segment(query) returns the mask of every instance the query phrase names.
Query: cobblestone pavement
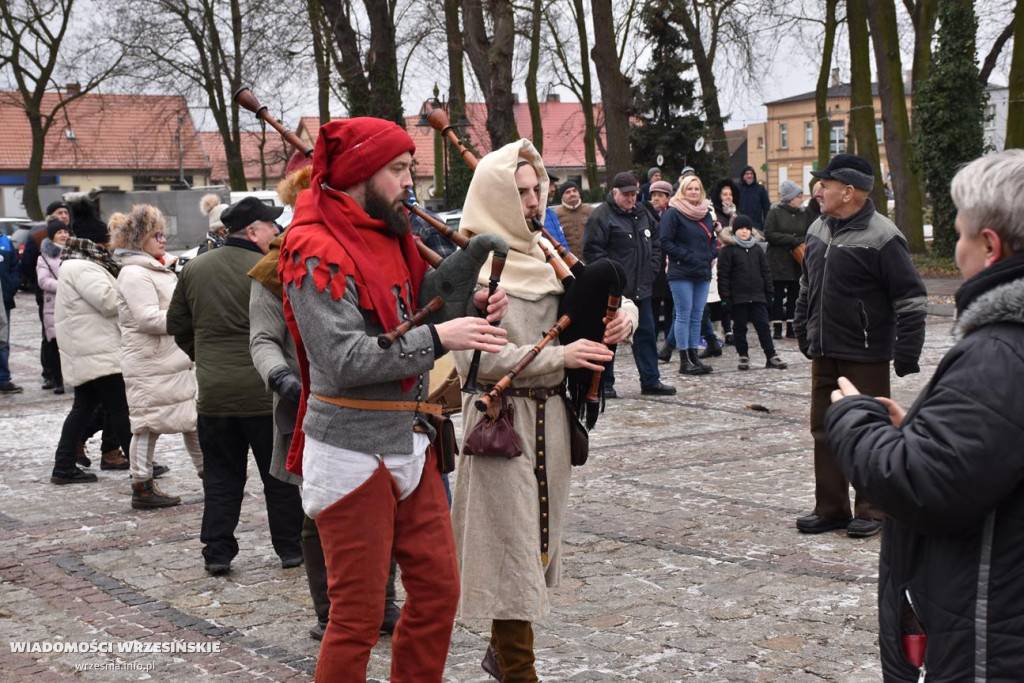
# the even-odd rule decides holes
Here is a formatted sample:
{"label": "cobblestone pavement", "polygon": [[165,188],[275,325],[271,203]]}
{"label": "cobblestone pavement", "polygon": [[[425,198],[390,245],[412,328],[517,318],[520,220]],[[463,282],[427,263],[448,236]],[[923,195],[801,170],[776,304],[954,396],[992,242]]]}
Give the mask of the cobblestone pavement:
{"label": "cobblestone pavement", "polygon": [[[879,681],[875,631],[878,539],[853,540],[838,532],[803,537],[794,528],[794,519],[813,508],[813,479],[808,421],[809,364],[789,339],[779,348],[789,370],[759,370],[760,352],[752,352],[753,371],[737,372],[735,351],[728,346],[711,376],[684,379],[663,363],[664,380],[680,388],[675,398],[642,397],[627,349],[617,365],[619,400],[612,401],[592,437],[590,464],[575,471],[562,585],[554,591],[551,617],[536,625],[537,667],[546,681]],[[166,491],[183,496],[183,505],[162,511],[132,511],[127,473],[98,471],[99,483],[58,487],[48,483],[55,445],[71,400],[39,389],[37,356],[39,331],[34,302],[23,293],[13,314],[11,363],[15,381],[26,387],[23,394],[1,397],[0,505],[0,680],[307,680],[314,670],[317,646],[305,633],[314,621],[303,569],[282,570],[270,545],[258,475],[252,462],[238,535],[241,551],[228,578],[213,578],[204,572],[200,554],[201,486],[177,435],[161,438],[156,458],[173,469],[161,482]],[[489,629],[487,622],[459,622],[456,626],[445,678],[452,681],[484,681],[479,662]],[[949,317],[931,315],[920,375],[893,380],[894,398],[909,405],[951,343]],[[219,652],[115,654],[122,643],[177,641],[215,644]],[[11,642],[50,644],[62,641],[107,644],[115,653],[13,653]],[[391,642],[385,637],[373,652],[369,675],[386,680]],[[752,403],[765,406],[769,413],[748,409]]]}

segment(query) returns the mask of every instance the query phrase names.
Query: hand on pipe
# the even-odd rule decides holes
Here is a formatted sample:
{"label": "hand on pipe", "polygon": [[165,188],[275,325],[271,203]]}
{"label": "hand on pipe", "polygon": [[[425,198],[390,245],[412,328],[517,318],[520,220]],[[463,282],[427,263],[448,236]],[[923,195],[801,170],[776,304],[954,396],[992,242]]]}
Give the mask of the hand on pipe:
{"label": "hand on pipe", "polygon": [[563,347],[564,355],[564,366],[568,369],[583,368],[595,371],[600,371],[604,369],[599,363],[604,363],[613,360],[613,354],[604,344],[585,339],[580,339]]}
{"label": "hand on pipe", "polygon": [[497,352],[507,344],[507,331],[503,328],[492,326],[484,318],[470,317],[461,317],[441,323],[435,326],[435,330],[445,350],[479,350],[489,352]]}
{"label": "hand on pipe", "polygon": [[478,310],[484,311],[486,304],[487,321],[492,323],[500,321],[507,315],[508,309],[508,299],[504,289],[498,286],[493,295],[488,298],[488,289],[483,289],[477,290],[474,294],[473,300],[474,304]]}
{"label": "hand on pipe", "polygon": [[603,340],[604,344],[617,344],[625,340],[632,333],[632,322],[626,314],[624,310],[620,309],[616,313],[615,317],[606,325]]}

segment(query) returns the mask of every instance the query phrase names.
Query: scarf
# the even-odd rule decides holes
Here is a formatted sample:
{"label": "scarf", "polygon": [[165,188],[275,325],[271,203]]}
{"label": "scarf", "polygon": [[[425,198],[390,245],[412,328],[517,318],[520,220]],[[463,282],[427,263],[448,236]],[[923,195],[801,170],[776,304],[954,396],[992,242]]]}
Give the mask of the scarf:
{"label": "scarf", "polygon": [[563,207],[570,211],[574,211],[580,208],[583,204],[582,199],[572,206],[563,201],[561,203]]}
{"label": "scarf", "polygon": [[709,211],[709,204],[707,200],[702,200],[696,204],[685,201],[677,197],[673,197],[668,204],[681,213],[687,218],[691,220],[698,221],[706,217]]}
{"label": "scarf", "polygon": [[280,248],[288,229],[269,243],[269,252],[247,273],[249,277],[259,282],[269,290],[279,299],[283,299],[284,293],[278,271]]}
{"label": "scarf", "polygon": [[736,236],[735,232],[731,235],[736,245],[748,249],[756,246],[757,242],[755,235],[752,230],[750,237],[746,240],[742,240]]}
{"label": "scarf", "polygon": [[76,237],[69,237],[65,244],[60,256],[62,261],[72,259],[89,260],[106,269],[112,276],[117,277],[120,267],[111,254],[103,247],[88,239]]}
{"label": "scarf", "polygon": [[731,203],[726,203],[722,202],[722,213],[727,216],[731,217],[735,216],[737,212],[737,208],[735,204]]}

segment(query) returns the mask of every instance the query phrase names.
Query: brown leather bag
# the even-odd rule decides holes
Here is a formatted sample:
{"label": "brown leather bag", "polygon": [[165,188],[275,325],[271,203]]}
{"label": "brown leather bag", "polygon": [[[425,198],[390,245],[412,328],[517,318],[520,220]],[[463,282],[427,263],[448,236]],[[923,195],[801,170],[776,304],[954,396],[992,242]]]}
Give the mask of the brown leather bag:
{"label": "brown leather bag", "polygon": [[563,393],[563,398],[565,402],[567,419],[569,423],[570,449],[571,466],[581,466],[587,463],[589,452],[589,434],[583,422],[578,418],[567,397]]}
{"label": "brown leather bag", "polygon": [[464,454],[469,455],[511,458],[522,456],[522,447],[518,436],[515,432],[512,407],[503,396],[501,406],[496,418],[492,418],[486,413],[482,414],[480,418],[467,437],[464,444]]}
{"label": "brown leather bag", "polygon": [[430,421],[436,432],[435,440],[433,444],[439,470],[443,475],[454,471],[456,459],[458,453],[457,440],[454,426],[450,418],[445,415],[430,415]]}
{"label": "brown leather bag", "polygon": [[805,247],[805,243],[801,243],[795,247],[791,251],[791,256],[798,264],[802,265],[804,258]]}

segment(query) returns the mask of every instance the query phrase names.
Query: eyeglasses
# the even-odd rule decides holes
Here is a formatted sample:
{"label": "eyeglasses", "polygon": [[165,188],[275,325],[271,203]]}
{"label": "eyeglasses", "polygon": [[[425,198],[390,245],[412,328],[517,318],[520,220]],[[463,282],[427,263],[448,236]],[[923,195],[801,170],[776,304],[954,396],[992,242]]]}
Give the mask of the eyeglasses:
{"label": "eyeglasses", "polygon": [[151,237],[156,240],[159,241],[164,241],[164,243],[167,239],[165,233],[161,232],[154,232]]}

